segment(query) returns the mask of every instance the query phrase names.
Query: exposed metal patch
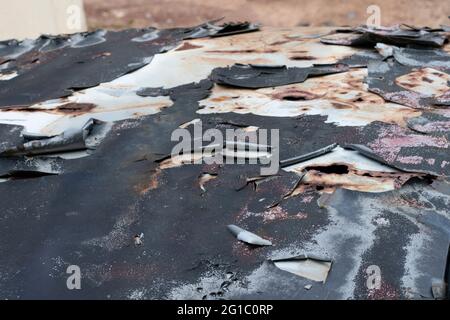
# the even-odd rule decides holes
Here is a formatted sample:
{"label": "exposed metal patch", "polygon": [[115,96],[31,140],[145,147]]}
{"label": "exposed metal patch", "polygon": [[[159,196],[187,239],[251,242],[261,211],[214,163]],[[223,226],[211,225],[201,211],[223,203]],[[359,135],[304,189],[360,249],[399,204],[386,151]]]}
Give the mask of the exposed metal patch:
{"label": "exposed metal patch", "polygon": [[295,117],[303,115],[323,115],[328,116],[327,122],[336,124],[340,126],[362,126],[375,121],[405,125],[405,119],[420,115],[420,112],[410,108],[386,102],[376,94],[368,93],[363,81],[366,74],[365,70],[353,70],[348,72],[305,80],[305,82],[281,87],[252,90],[239,89],[215,86],[210,97],[200,102],[202,107],[197,113],[202,114],[234,112],[240,114],[246,114],[250,113],[263,116],[276,117]]}
{"label": "exposed metal patch", "polygon": [[314,281],[321,282],[325,283],[329,272],[332,265],[332,261],[321,258],[317,258],[313,256],[304,255],[295,257],[283,259],[273,260],[272,261],[277,268]]}

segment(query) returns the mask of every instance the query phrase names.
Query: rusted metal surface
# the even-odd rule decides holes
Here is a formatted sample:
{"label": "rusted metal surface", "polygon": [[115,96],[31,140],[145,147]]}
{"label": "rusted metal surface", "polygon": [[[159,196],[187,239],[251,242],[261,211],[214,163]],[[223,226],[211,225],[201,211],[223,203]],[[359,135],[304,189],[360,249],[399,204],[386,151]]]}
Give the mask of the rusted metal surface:
{"label": "rusted metal surface", "polygon": [[[331,28],[272,29],[245,23],[215,27],[210,23],[198,27],[173,30],[131,30],[118,33],[100,32],[73,36],[81,49],[59,37],[0,44],[0,190],[1,200],[0,229],[0,298],[148,298],[178,299],[251,298],[348,299],[431,299],[433,280],[447,281],[450,228],[450,134],[448,46],[443,41],[448,34],[443,30],[349,30],[339,35]],[[195,164],[190,154],[170,157],[174,144],[170,134],[179,127],[191,131],[200,121],[204,129],[258,131],[265,129],[279,129],[280,170],[274,175],[262,176],[259,164]],[[75,149],[65,137],[73,130],[81,130],[90,118],[109,127],[77,139]],[[83,275],[83,291],[66,290],[66,267],[79,264]],[[254,247],[233,237],[226,229],[229,224],[251,232],[253,239],[272,246]],[[375,265],[381,269],[381,288],[375,289],[367,287],[367,267]],[[226,140],[219,148],[223,156],[241,157]],[[344,36],[360,40],[332,42],[325,39]],[[270,155],[259,152],[245,157],[259,159]],[[204,157],[193,148],[194,161]],[[87,67],[79,66],[80,59],[89,61]],[[57,149],[38,149],[55,143]],[[325,261],[307,257],[328,257]]]}

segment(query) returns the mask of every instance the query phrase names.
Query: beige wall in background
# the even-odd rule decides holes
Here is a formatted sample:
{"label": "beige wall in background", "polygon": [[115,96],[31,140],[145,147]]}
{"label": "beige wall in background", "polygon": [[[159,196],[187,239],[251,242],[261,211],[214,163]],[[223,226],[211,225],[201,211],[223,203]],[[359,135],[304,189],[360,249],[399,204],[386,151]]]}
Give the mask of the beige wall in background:
{"label": "beige wall in background", "polygon": [[86,31],[86,20],[83,5],[83,0],[0,0],[0,40],[13,39],[35,38],[42,34],[62,34]]}

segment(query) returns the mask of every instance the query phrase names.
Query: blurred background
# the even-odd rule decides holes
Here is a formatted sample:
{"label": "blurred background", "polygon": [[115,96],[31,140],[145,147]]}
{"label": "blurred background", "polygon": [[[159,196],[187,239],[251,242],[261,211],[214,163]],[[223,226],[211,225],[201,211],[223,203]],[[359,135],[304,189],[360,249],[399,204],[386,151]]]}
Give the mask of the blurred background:
{"label": "blurred background", "polygon": [[56,34],[71,33],[101,28],[116,29],[153,26],[160,28],[197,25],[208,20],[224,17],[224,21],[246,21],[259,22],[267,26],[287,27],[300,26],[352,26],[365,24],[369,15],[366,9],[372,5],[377,5],[381,12],[381,25],[388,25],[406,23],[411,25],[436,27],[442,24],[450,24],[448,17],[450,13],[450,0],[226,0],[222,1],[192,0],[13,0],[0,0],[0,40],[14,38],[20,39],[37,37],[41,34]]}
{"label": "blurred background", "polygon": [[381,25],[390,25],[402,22],[422,26],[438,26],[442,24],[449,24],[450,6],[450,0],[226,0],[222,1],[192,0],[84,0],[89,28],[116,28],[153,26],[160,27],[187,26],[201,23],[207,20],[223,17],[227,20],[248,20],[266,25],[283,27],[302,26],[336,26],[365,24],[368,15],[366,11],[367,7],[373,4],[378,5],[381,10]]}

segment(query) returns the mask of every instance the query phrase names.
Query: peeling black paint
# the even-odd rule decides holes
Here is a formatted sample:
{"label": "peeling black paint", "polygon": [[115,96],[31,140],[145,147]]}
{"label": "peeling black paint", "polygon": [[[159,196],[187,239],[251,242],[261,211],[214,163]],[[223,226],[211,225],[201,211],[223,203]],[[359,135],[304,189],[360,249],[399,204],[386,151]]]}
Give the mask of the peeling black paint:
{"label": "peeling black paint", "polygon": [[217,68],[212,71],[211,80],[218,84],[244,88],[258,88],[271,87],[303,82],[309,77],[324,75],[348,71],[348,67],[342,64],[326,65],[318,65],[308,68],[288,68],[284,66],[245,65],[236,64],[227,68]]}
{"label": "peeling black paint", "polygon": [[[308,75],[318,76],[347,70],[340,64],[302,69],[271,66],[235,66],[215,70],[209,79],[172,88],[144,88],[137,93],[142,96],[169,95],[174,104],[156,114],[133,120],[118,121],[90,157],[70,160],[54,159],[54,165],[61,168],[57,175],[49,175],[22,156],[0,157],[0,177],[23,178],[0,183],[0,248],[0,298],[109,299],[131,298],[136,291],[146,298],[250,298],[317,299],[410,297],[403,281],[406,275],[417,281],[421,295],[431,286],[431,279],[442,276],[448,250],[448,183],[449,167],[444,165],[448,158],[448,131],[440,129],[445,116],[432,112],[408,120],[409,129],[379,121],[363,127],[339,126],[325,122],[328,117],[307,115],[300,117],[267,117],[250,114],[197,114],[200,100],[210,96],[214,81],[240,87],[256,88],[304,81]],[[253,126],[263,129],[280,129],[280,159],[287,159],[315,152],[326,146],[358,144],[371,149],[366,156],[399,169],[412,172],[426,172],[433,176],[428,179],[411,179],[401,189],[382,193],[357,192],[338,188],[325,202],[318,203],[323,193],[312,186],[294,192],[302,183],[301,175],[280,170],[276,175],[261,178],[259,165],[187,165],[166,169],[160,167],[161,159],[170,153],[176,142],[170,141],[172,131],[195,118],[202,120],[204,130],[216,128],[223,132],[227,128]],[[309,290],[298,289],[309,283],[305,279],[276,269],[266,262],[277,251],[280,256],[326,253],[334,263],[325,284],[316,284]],[[419,273],[407,274],[407,249],[414,236],[426,234],[418,221],[428,228],[426,233],[435,245],[422,245],[426,259],[418,261]],[[228,224],[240,225],[273,242],[275,248],[253,248],[237,241],[225,230]],[[365,269],[370,263],[381,266],[385,290],[374,296],[366,290]],[[23,143],[19,126],[0,125],[1,151]],[[66,289],[66,267],[73,264],[80,265],[83,291]],[[128,42],[131,34],[149,40],[155,30],[129,31]],[[207,183],[205,191],[200,188],[199,177],[206,172],[216,177]],[[30,85],[17,88],[31,94],[40,85],[30,78]],[[95,34],[95,44],[84,48],[113,44],[107,33],[104,43]],[[134,246],[134,235],[144,233],[142,246]],[[204,277],[212,277],[212,288],[201,288]],[[405,163],[408,157],[422,157],[424,161]],[[11,45],[9,56],[21,50],[20,46]],[[76,50],[56,43],[57,50]],[[389,225],[376,222],[377,217],[389,220]],[[365,59],[359,59],[352,65],[365,64]],[[122,48],[127,56],[135,49]],[[444,181],[437,187],[435,175]],[[378,60],[377,54],[369,54],[368,58]],[[180,293],[185,285],[192,286]],[[249,76],[244,80],[238,78],[243,75]],[[34,159],[49,160],[41,156]]]}
{"label": "peeling black paint", "polygon": [[363,26],[352,29],[353,33],[349,33],[349,30],[343,30],[347,36],[336,39],[332,38],[322,38],[321,41],[326,44],[343,45],[362,47],[372,47],[378,43],[382,43],[391,44],[399,46],[416,47],[442,47],[446,40],[446,36],[442,33],[443,29],[432,30],[428,29],[410,29],[398,27],[384,28],[377,28]]}

